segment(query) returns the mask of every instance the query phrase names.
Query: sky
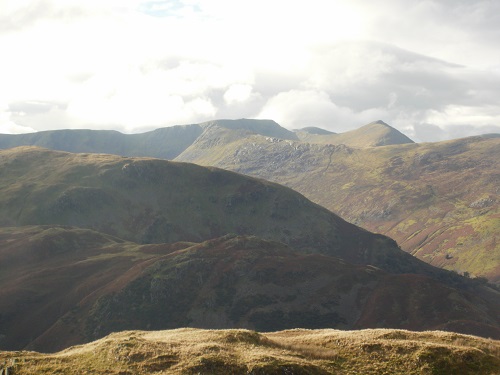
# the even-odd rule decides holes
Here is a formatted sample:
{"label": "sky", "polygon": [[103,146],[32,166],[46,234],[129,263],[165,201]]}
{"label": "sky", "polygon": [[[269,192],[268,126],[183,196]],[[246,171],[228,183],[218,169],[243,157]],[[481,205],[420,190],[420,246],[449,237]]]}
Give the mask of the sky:
{"label": "sky", "polygon": [[377,120],[384,121],[417,141],[436,141],[487,133],[500,133],[500,1],[492,0],[287,0],[85,0],[0,0],[0,133],[17,133],[70,128],[111,129],[126,133],[138,133],[162,127],[223,119],[249,118],[272,119],[288,129],[316,126],[336,132],[344,132]]}

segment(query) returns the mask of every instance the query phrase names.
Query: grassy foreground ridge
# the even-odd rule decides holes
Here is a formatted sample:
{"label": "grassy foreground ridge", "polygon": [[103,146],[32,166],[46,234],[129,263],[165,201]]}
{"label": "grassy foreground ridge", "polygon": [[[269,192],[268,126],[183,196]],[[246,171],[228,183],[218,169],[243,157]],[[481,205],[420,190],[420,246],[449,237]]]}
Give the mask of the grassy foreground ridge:
{"label": "grassy foreground ridge", "polygon": [[400,330],[377,329],[357,331],[319,330],[308,330],[298,329],[268,333],[259,333],[247,330],[205,330],[184,328],[166,331],[128,331],[112,334],[102,339],[85,345],[76,346],[51,355],[25,351],[15,352],[0,352],[0,363],[15,374],[85,374],[94,373],[119,374],[282,374],[495,374],[500,372],[500,342],[466,335],[436,331],[416,332]]}

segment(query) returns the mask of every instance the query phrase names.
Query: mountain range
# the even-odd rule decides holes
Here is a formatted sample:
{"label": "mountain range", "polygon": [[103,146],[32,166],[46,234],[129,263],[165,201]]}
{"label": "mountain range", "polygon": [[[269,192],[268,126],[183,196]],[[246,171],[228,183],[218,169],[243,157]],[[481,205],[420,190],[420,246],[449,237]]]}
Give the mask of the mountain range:
{"label": "mountain range", "polygon": [[480,280],[468,279],[451,272],[433,267],[400,250],[394,241],[382,235],[374,234],[349,223],[291,189],[276,184],[216,168],[149,158],[135,158],[101,154],[77,154],[32,147],[18,147],[0,152],[0,348],[52,351],[96,339],[115,331],[135,329],[161,329],[182,327],[225,328],[246,328],[268,331],[300,327],[311,328],[365,328],[444,329],[496,338],[500,337],[500,293]]}
{"label": "mountain range", "polygon": [[[314,127],[290,131],[271,121],[223,120],[153,131],[140,135],[124,135],[116,132],[60,131],[22,136],[57,149],[59,144],[85,153],[58,151],[32,146],[0,149],[0,350],[26,349],[50,352],[98,339],[117,331],[173,329],[183,327],[213,329],[244,328],[262,332],[300,328],[444,330],[500,339],[500,292],[481,275],[495,281],[498,264],[496,241],[498,225],[497,184],[498,138],[487,136],[430,144],[416,144],[383,122],[375,122],[355,131],[336,135]],[[363,229],[355,224],[397,234],[400,246],[428,262],[404,252],[392,238]],[[463,359],[448,347],[450,361],[431,366],[456,366]],[[428,264],[451,268],[464,267],[470,278]],[[499,356],[493,352],[482,359],[483,363],[493,363]],[[42,364],[44,360],[18,356],[19,361]],[[376,349],[385,356],[407,357],[391,351]],[[15,142],[21,136],[1,137],[0,142]],[[13,359],[12,354],[0,352],[5,364]],[[157,362],[144,353],[139,355],[148,363]],[[27,367],[8,365],[19,374]],[[444,263],[437,264],[438,254],[444,254]],[[468,256],[476,263],[463,266]],[[309,373],[318,364],[307,364]],[[331,212],[340,212],[348,221]],[[296,188],[297,192],[275,182]]]}
{"label": "mountain range", "polygon": [[296,190],[309,199],[331,210],[350,222],[374,232],[381,233],[395,239],[403,250],[433,265],[474,277],[485,277],[492,283],[500,283],[500,190],[500,136],[490,135],[442,142],[418,144],[382,121],[377,121],[355,130],[339,134],[312,127],[290,131],[269,120],[220,120],[204,123],[158,129],[149,133],[127,135],[112,131],[62,130],[19,135],[0,135],[0,147],[5,148],[22,145],[36,145],[64,151],[110,153],[125,156],[145,156],[186,161],[208,166],[215,166],[283,184]]}

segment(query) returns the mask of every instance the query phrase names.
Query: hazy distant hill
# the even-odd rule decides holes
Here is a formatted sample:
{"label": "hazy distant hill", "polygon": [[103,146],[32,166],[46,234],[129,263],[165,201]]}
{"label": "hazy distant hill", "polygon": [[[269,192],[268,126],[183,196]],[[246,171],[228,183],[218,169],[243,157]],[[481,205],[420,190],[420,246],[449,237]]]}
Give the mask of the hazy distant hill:
{"label": "hazy distant hill", "polygon": [[[168,159],[173,159],[195,143],[200,136],[213,132],[213,128],[231,130],[225,134],[232,137],[246,137],[252,134],[290,140],[305,140],[317,143],[342,143],[358,147],[374,146],[390,144],[396,144],[412,142],[404,135],[380,121],[365,126],[357,130],[340,134],[332,133],[322,129],[310,127],[293,132],[282,127],[272,120],[260,120],[240,119],[238,120],[218,120],[197,124],[176,126],[157,129],[153,131],[137,134],[123,134],[116,131],[100,130],[65,130],[43,131],[35,133],[13,135],[9,134],[0,134],[0,148],[10,148],[20,146],[38,146],[60,151],[77,152],[108,153],[124,156],[144,156]],[[218,142],[228,141],[223,139]]]}
{"label": "hazy distant hill", "polygon": [[454,287],[422,274],[391,274],[372,266],[352,264],[336,257],[326,255],[302,253],[282,243],[264,240],[254,236],[229,235],[199,243],[154,244],[141,245],[87,229],[56,226],[26,226],[0,229],[0,349],[34,349],[47,352],[102,337],[110,332],[133,329],[160,329],[184,327],[227,328],[242,327],[267,331],[300,327],[307,328],[337,328],[346,329],[376,327],[416,329],[442,329],[500,338],[500,302],[499,293],[472,281],[463,280],[461,286]]}
{"label": "hazy distant hill", "polygon": [[[203,133],[203,147],[198,147],[196,142],[175,159],[206,165],[212,165],[281,183],[297,190],[313,201],[326,207],[346,219],[372,231],[382,233],[395,239],[403,249],[432,264],[477,276],[485,276],[498,283],[500,278],[500,137],[475,137],[436,143],[394,145],[382,147],[356,148],[340,145],[307,143],[276,139],[254,135],[244,138],[216,135],[217,139],[231,140],[211,147],[210,133]],[[219,133],[229,132],[219,128]]]}
{"label": "hazy distant hill", "polygon": [[298,130],[297,134],[300,140],[308,143],[329,144],[333,144],[337,145],[342,144],[352,147],[359,148],[373,147],[400,144],[414,143],[410,138],[390,126],[383,121],[379,120],[361,127],[357,129],[338,134],[319,130],[316,128],[306,128]]}
{"label": "hazy distant hill", "polygon": [[20,146],[37,146],[56,150],[72,152],[105,153],[126,156],[146,156],[167,159],[173,159],[193,143],[205,131],[215,126],[233,130],[242,135],[257,134],[285,139],[298,139],[296,134],[283,128],[273,121],[269,120],[253,120],[241,119],[239,120],[219,120],[198,124],[176,126],[157,129],[149,132],[136,134],[123,134],[116,131],[100,130],[58,130],[16,135],[0,134],[0,148],[10,148]]}
{"label": "hazy distant hill", "polygon": [[139,134],[123,134],[116,131],[100,130],[64,130],[44,131],[35,133],[12,135],[0,134],[0,148],[10,148],[20,146],[38,146],[56,150],[76,152],[106,153],[127,156],[146,156],[172,159],[180,153],[188,146],[202,133],[203,129],[198,125],[185,125],[158,129],[150,132]]}

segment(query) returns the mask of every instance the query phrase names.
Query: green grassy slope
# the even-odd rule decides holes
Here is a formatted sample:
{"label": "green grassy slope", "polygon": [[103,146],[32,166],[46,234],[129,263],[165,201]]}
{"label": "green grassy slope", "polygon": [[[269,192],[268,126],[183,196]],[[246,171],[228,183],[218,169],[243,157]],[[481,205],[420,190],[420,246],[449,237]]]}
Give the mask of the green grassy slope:
{"label": "green grassy slope", "polygon": [[403,249],[434,265],[462,273],[467,272],[473,276],[484,276],[495,282],[500,282],[500,192],[498,188],[500,181],[500,138],[475,137],[438,143],[397,145],[359,149],[351,148],[344,145],[324,145],[267,139],[256,135],[239,139],[215,147],[202,149],[187,149],[177,160],[194,162],[204,165],[212,165],[263,178],[292,187],[313,201],[326,207],[348,220],[369,230],[387,235],[395,239]]}
{"label": "green grassy slope", "polygon": [[218,169],[154,159],[129,158],[99,154],[74,154],[31,147],[21,147],[0,152],[0,226],[55,224],[76,226],[95,230],[140,243],[154,243],[184,241],[201,241],[230,233],[258,235],[263,238],[284,242],[307,252],[320,252],[338,256],[352,262],[370,264],[397,272],[411,272],[425,269],[425,264],[419,262],[398,249],[395,243],[388,238],[370,233],[344,221],[329,211],[309,201],[295,191],[276,184]]}

